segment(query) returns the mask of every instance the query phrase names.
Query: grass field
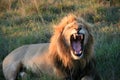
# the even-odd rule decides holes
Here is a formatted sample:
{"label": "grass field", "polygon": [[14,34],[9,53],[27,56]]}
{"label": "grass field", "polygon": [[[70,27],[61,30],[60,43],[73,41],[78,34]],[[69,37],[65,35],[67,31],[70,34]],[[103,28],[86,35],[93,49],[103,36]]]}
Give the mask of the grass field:
{"label": "grass field", "polygon": [[[94,35],[95,41],[95,52],[97,63],[98,70],[102,76],[103,80],[120,80],[120,29],[120,1],[118,0],[112,4],[107,0],[102,0],[105,2],[101,2],[96,0],[7,0],[0,0],[0,64],[1,64],[4,57],[10,52],[14,49],[20,46],[25,44],[38,43],[49,42],[52,32],[52,25],[59,23],[59,22],[61,18],[69,13],[73,13],[77,15],[81,15],[85,20],[94,25],[94,27],[92,27],[92,31]],[[52,80],[54,79],[49,77],[50,76],[42,75],[44,76],[36,80]],[[2,72],[1,65],[0,67],[0,80],[4,80],[4,78]],[[29,76],[27,80],[35,80],[33,76]],[[113,1],[115,0],[110,0]]]}

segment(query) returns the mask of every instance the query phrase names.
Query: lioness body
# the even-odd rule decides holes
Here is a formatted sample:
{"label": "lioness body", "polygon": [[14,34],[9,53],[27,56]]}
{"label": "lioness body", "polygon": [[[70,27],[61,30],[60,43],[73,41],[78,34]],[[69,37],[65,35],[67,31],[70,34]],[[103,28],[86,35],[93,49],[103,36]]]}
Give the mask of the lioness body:
{"label": "lioness body", "polygon": [[4,75],[7,80],[15,80],[20,71],[21,68],[26,67],[24,68],[29,69],[33,72],[36,73],[43,72],[41,73],[46,73],[53,76],[63,79],[68,80],[100,80],[100,78],[96,70],[94,59],[93,50],[93,46],[94,40],[93,42],[93,37],[90,31],[89,26],[86,22],[80,19],[73,15],[68,15],[68,16],[63,18],[61,22],[55,27],[55,30],[53,35],[51,38],[50,43],[35,44],[23,46],[13,51],[4,59],[3,64],[3,71]]}

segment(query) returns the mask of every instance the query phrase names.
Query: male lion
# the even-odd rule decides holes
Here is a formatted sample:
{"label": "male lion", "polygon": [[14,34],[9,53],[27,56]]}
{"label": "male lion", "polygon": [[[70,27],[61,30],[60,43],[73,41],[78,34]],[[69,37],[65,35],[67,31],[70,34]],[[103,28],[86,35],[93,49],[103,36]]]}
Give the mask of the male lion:
{"label": "male lion", "polygon": [[49,75],[57,77],[58,79],[71,80],[100,80],[100,78],[95,68],[95,64],[93,56],[93,37],[89,28],[89,24],[84,21],[83,19],[79,18],[72,14],[69,14],[69,15],[63,18],[59,24],[54,27],[54,32],[50,43],[46,43],[36,44],[26,45],[18,48],[13,51],[4,59],[3,64],[3,72],[6,79],[7,80],[15,80],[17,76],[21,71],[22,68],[30,69],[33,73],[40,73],[38,72],[46,73]]}

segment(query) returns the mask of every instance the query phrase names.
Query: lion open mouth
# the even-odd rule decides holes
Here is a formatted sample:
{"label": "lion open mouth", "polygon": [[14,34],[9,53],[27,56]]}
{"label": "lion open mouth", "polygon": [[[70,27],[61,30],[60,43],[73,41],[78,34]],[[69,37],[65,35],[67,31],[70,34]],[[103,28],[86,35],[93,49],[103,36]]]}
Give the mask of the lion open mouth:
{"label": "lion open mouth", "polygon": [[81,34],[74,33],[76,34],[72,34],[70,38],[71,46],[73,51],[72,52],[73,55],[77,57],[81,57],[83,54],[83,46],[84,38],[84,34],[79,33]]}

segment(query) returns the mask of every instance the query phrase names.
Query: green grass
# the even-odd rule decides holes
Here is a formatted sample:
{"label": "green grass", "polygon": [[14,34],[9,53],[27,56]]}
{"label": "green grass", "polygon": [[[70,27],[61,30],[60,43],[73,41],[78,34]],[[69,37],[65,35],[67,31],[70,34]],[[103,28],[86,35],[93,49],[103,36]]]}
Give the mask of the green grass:
{"label": "green grass", "polygon": [[[97,62],[97,66],[103,78],[103,80],[109,80],[107,79],[114,80],[119,80],[120,78],[120,73],[119,69],[120,70],[119,66],[120,66],[119,62],[120,60],[119,58],[120,54],[119,49],[120,51],[120,37],[119,39],[120,33],[118,27],[114,25],[111,25],[107,26],[101,27],[98,29],[97,27],[96,29],[97,32],[94,33],[98,33],[95,36],[96,41],[97,39],[96,44],[95,51]],[[98,27],[100,26],[96,26]]]}
{"label": "green grass", "polygon": [[[17,0],[19,1],[13,0],[9,0],[9,3],[4,0],[0,0],[0,63],[1,63],[5,56],[14,49],[25,44],[49,42],[52,32],[52,25],[59,23],[59,22],[61,18],[69,13],[73,13],[77,15],[81,15],[85,20],[95,25],[95,26],[91,28],[95,38],[95,52],[97,63],[98,70],[102,76],[103,80],[119,80],[120,78],[120,51],[120,13],[120,6],[109,6],[101,4],[95,0],[68,0],[70,1],[64,0],[36,0],[25,0],[27,1],[21,0]],[[52,80],[54,79],[46,75],[44,75],[39,79],[42,80]],[[0,67],[0,80],[4,80],[4,78],[2,73],[1,66]],[[33,76],[27,76],[29,77],[25,80],[35,80]]]}

